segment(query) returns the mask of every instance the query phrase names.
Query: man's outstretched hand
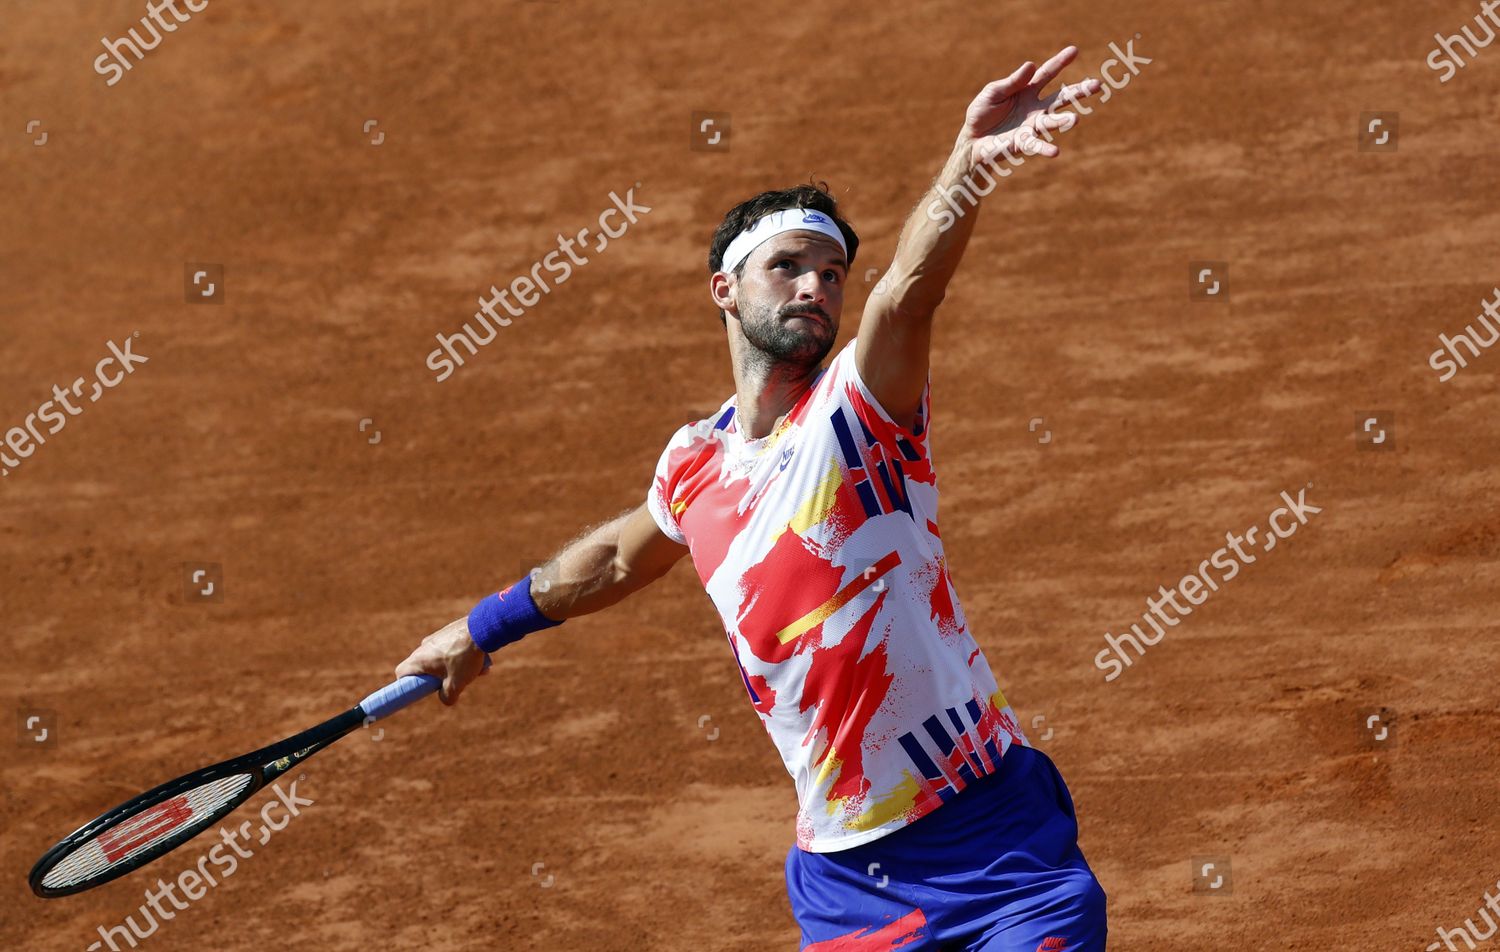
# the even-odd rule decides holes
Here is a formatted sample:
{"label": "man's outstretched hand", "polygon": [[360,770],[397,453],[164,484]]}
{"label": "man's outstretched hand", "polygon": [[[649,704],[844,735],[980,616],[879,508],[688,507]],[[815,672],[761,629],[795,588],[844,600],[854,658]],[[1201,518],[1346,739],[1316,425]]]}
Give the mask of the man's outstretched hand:
{"label": "man's outstretched hand", "polygon": [[1077,119],[1077,113],[1060,111],[1065,107],[1102,89],[1099,79],[1089,77],[1078,83],[1063,86],[1056,94],[1044,97],[1042,90],[1079,54],[1076,47],[1069,45],[1039,67],[1029,60],[1006,78],[989,83],[968,107],[966,121],[959,137],[960,146],[967,146],[970,168],[995,161],[1005,152],[1012,156],[1033,155],[1052,157],[1058,155],[1059,147],[1041,137],[1042,131],[1061,132],[1071,128]]}
{"label": "man's outstretched hand", "polygon": [[460,618],[426,637],[412,653],[395,668],[397,678],[409,675],[426,674],[441,677],[443,681],[440,691],[440,698],[445,705],[453,705],[466,686],[476,678],[488,672],[485,653],[473,642],[467,627],[467,618]]}

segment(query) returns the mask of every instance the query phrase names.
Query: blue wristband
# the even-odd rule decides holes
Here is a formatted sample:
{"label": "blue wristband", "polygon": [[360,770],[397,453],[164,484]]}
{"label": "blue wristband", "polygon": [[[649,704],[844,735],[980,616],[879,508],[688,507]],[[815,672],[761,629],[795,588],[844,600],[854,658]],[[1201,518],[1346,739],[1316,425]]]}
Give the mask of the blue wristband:
{"label": "blue wristband", "polygon": [[560,625],[562,621],[552,620],[541,613],[530,593],[529,575],[502,592],[488,596],[476,604],[468,615],[468,629],[475,644],[487,653],[493,652],[535,631]]}

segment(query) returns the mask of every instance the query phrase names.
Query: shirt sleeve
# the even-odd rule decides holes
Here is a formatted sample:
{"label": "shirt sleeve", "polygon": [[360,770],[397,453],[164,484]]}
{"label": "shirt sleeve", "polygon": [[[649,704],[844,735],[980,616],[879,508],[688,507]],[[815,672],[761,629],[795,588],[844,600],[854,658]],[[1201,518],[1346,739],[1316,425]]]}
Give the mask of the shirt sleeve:
{"label": "shirt sleeve", "polygon": [[687,544],[687,540],[673,511],[676,489],[676,474],[673,470],[672,463],[680,444],[683,433],[680,429],[663,451],[658,461],[650,490],[647,496],[647,508],[663,533],[680,544]]}
{"label": "shirt sleeve", "polygon": [[930,459],[930,414],[931,378],[930,370],[919,402],[917,418],[910,427],[896,422],[869,389],[859,373],[855,356],[856,339],[850,341],[835,360],[835,384],[842,392],[842,397],[853,407],[866,430],[881,444],[909,461]]}

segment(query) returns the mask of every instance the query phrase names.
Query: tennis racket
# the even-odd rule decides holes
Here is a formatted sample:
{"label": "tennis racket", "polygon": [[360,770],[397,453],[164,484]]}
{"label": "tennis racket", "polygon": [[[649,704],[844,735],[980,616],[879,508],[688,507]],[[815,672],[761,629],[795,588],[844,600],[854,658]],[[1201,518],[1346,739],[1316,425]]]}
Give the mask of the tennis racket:
{"label": "tennis racket", "polygon": [[369,695],[353,708],[310,729],[250,753],[192,772],[148,791],[92,820],[53,846],[32,868],[28,881],[35,895],[51,899],[73,894],[104,884],[133,871],[176,849],[228,815],[249,798],[291,768],[357,728],[390,715],[439,690],[441,679],[428,674],[403,677]]}

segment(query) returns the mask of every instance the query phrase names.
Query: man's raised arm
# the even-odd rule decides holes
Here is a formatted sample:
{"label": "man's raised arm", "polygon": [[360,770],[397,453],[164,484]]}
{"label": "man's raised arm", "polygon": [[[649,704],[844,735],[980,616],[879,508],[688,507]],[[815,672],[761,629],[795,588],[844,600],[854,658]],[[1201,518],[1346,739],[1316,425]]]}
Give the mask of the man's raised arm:
{"label": "man's raised arm", "polygon": [[1076,120],[1076,114],[1059,110],[1100,90],[1099,80],[1090,78],[1043,98],[1042,91],[1078,54],[1070,45],[1039,67],[1028,61],[1007,77],[988,84],[972,102],[948,162],[905,221],[893,262],[867,302],[858,331],[855,357],[860,376],[892,418],[908,428],[914,423],[928,375],[931,320],[960,261],[975,223],[980,198],[1011,171],[997,160],[1019,165],[1025,155],[1057,156],[1059,149],[1051,141],[1053,131],[1066,131]]}
{"label": "man's raised arm", "polygon": [[495,650],[527,634],[612,605],[664,575],[689,549],[663,534],[644,504],[582,534],[536,571],[506,591],[483,599],[468,616],[454,621],[430,635],[396,668],[396,675],[429,674],[444,678],[440,696],[445,704],[453,704],[467,684],[483,673],[486,650]]}

